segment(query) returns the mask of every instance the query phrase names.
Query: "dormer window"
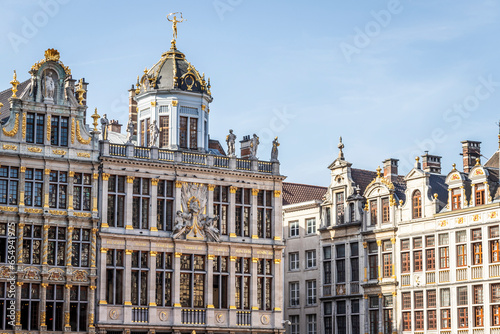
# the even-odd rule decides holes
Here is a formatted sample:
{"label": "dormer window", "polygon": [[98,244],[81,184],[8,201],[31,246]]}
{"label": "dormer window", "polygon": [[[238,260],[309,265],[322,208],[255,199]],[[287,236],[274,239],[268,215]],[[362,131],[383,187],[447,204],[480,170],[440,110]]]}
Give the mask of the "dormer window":
{"label": "dormer window", "polygon": [[415,190],[413,193],[412,200],[412,217],[413,219],[417,219],[422,217],[422,212],[421,197],[421,193],[419,190]]}
{"label": "dormer window", "polygon": [[377,200],[371,200],[370,203],[370,225],[373,226],[377,224]]}
{"label": "dormer window", "polygon": [[452,190],[452,210],[457,210],[461,208],[461,189],[457,188]]}
{"label": "dormer window", "polygon": [[26,124],[26,142],[30,143],[43,144],[44,142],[44,114],[27,113]]}
{"label": "dormer window", "polygon": [[[197,130],[198,132],[197,126],[198,120],[197,118],[193,118],[182,116],[180,116],[179,131],[179,146],[182,148],[188,148],[195,150],[197,149]],[[189,143],[187,142],[189,137]],[[189,124],[189,129],[187,128]]]}
{"label": "dormer window", "polygon": [[355,205],[354,203],[350,203],[349,206],[350,217],[350,221],[353,222],[355,221]]}
{"label": "dormer window", "polygon": [[335,223],[339,224],[337,225],[344,224],[344,193],[342,192],[340,192],[336,194],[336,210],[337,222]]}
{"label": "dormer window", "polygon": [[383,215],[382,219],[382,223],[388,223],[390,219],[389,202],[389,198],[383,198],[382,201],[382,210]]}
{"label": "dormer window", "polygon": [[475,192],[475,204],[476,206],[485,204],[485,188],[484,184],[478,184],[474,186]]}

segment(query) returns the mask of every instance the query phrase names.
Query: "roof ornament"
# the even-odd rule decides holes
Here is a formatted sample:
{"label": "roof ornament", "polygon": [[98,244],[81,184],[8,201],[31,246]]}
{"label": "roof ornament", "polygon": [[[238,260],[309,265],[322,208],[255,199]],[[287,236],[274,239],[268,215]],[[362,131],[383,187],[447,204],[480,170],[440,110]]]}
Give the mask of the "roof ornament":
{"label": "roof ornament", "polygon": [[421,157],[417,156],[415,158],[415,164],[414,168],[419,169],[420,169],[421,165],[420,167],[420,161],[419,163],[420,158]]}
{"label": "roof ornament", "polygon": [[17,98],[17,96],[16,94],[18,90],[17,87],[20,83],[17,79],[16,69],[15,71],[14,69],[13,79],[10,83],[12,86],[11,91],[12,89],[12,98]]}
{"label": "roof ornament", "polygon": [[[172,48],[176,49],[175,44],[175,42],[177,38],[177,24],[183,22],[187,20],[182,17],[182,12],[175,12],[167,15],[167,20],[171,22],[172,22],[173,36],[173,38],[171,42],[172,44]],[[180,14],[180,20],[177,20],[177,16],[174,14]]]}
{"label": "roof ornament", "polygon": [[452,164],[453,170],[454,171],[456,171],[456,164],[454,163]]}
{"label": "roof ornament", "polygon": [[476,158],[476,162],[475,166],[480,166],[481,165],[480,162],[480,158]]}
{"label": "roof ornament", "polygon": [[342,142],[342,138],[340,135],[338,147],[339,149],[339,154],[338,159],[340,160],[344,160],[344,156],[343,151],[342,151],[345,146]]}
{"label": "roof ornament", "polygon": [[83,105],[84,95],[86,92],[83,86],[83,79],[80,79],[78,84],[76,92],[78,95],[78,97],[79,105]]}
{"label": "roof ornament", "polygon": [[377,174],[377,178],[380,178],[381,176],[381,168],[379,165],[377,169],[376,168]]}
{"label": "roof ornament", "polygon": [[137,96],[140,92],[140,85],[139,80],[140,82],[139,76],[137,76],[137,80],[135,93]]}
{"label": "roof ornament", "polygon": [[96,132],[98,131],[97,127],[99,118],[100,118],[100,115],[98,115],[97,110],[97,108],[95,108],[95,110],[94,114],[91,115],[91,117],[93,120],[93,124],[94,128],[93,131]]}

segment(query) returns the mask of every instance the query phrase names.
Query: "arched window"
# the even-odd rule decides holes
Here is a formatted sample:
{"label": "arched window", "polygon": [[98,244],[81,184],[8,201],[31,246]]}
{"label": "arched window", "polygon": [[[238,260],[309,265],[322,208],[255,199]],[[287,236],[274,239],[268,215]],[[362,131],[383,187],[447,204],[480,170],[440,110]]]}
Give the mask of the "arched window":
{"label": "arched window", "polygon": [[419,190],[415,190],[413,193],[412,200],[412,218],[414,219],[421,218],[422,216],[422,210],[421,197],[421,193]]}

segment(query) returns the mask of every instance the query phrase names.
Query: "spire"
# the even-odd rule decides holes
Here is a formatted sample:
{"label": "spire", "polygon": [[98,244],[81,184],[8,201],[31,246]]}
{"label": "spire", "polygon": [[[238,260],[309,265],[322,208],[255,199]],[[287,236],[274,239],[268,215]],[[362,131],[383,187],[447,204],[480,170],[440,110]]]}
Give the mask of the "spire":
{"label": "spire", "polygon": [[342,142],[342,138],[340,135],[338,147],[339,149],[339,154],[338,159],[340,160],[344,160],[344,156],[343,151],[342,151],[345,146]]}

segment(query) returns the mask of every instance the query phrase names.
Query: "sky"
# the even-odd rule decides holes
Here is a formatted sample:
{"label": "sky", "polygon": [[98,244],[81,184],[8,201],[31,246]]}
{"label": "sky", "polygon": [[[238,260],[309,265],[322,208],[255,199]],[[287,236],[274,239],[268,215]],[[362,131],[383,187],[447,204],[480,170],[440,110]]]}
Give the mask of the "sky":
{"label": "sky", "polygon": [[428,153],[443,156],[443,173],[450,173],[452,162],[461,167],[461,140],[480,140],[482,152],[487,159],[497,150],[500,97],[500,18],[500,2],[491,0],[465,1],[398,0],[316,1],[209,0],[153,1],[0,0],[0,90],[9,88],[13,70],[17,70],[19,81],[28,80],[30,67],[42,58],[46,49],[55,47],[60,53],[62,62],[72,70],[73,79],[85,78],[89,85],[87,102],[90,114],[96,106],[100,113],[126,124],[128,116],[128,90],[145,68],[153,66],[170,47],[172,28],[165,16],[171,12],[182,12],[186,21],[178,25],[177,47],[197,69],[211,79],[213,102],[210,107],[210,136],[223,142],[230,128],[239,138],[256,133],[261,138],[257,156],[262,160],[270,160],[271,140],[278,135],[281,172],[291,182],[328,186],[330,179],[329,165],[338,155],[339,136],[343,138],[345,158],[356,168],[374,170],[387,158],[399,158],[400,174],[407,174],[413,167],[415,156]]}

